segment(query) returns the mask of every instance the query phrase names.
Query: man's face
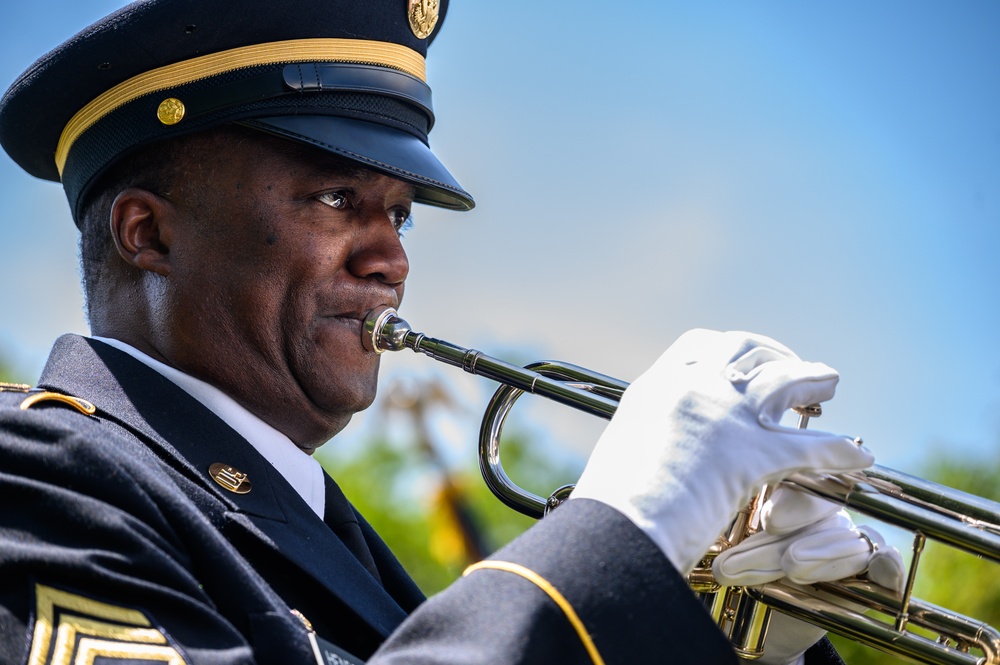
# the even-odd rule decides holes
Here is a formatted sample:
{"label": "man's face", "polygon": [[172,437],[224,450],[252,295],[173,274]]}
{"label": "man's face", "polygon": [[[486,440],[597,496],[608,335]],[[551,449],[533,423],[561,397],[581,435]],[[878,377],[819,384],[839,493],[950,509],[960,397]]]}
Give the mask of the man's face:
{"label": "man's face", "polygon": [[172,364],[219,387],[309,451],[343,428],[354,414],[370,405],[376,392],[378,356],[361,348],[361,328],[366,312],[379,305],[398,306],[409,265],[398,232],[409,215],[414,193],[412,186],[376,172],[360,168],[315,149],[253,132],[217,139],[209,157],[193,167],[182,183],[166,196],[177,216],[176,233],[169,240],[170,267],[158,323],[168,329],[153,332],[161,354]]}

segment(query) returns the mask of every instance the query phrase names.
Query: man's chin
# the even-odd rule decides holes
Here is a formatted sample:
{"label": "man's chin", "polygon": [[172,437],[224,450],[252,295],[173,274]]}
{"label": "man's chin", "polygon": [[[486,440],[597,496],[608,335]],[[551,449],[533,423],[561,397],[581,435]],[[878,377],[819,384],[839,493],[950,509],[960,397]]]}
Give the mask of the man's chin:
{"label": "man's chin", "polygon": [[309,445],[316,447],[334,436],[347,426],[354,414],[368,409],[375,400],[378,384],[379,359],[371,354],[360,354],[342,353],[325,357],[312,354],[308,362],[299,362],[297,371],[292,371],[297,378],[298,414],[277,414],[286,424],[286,428],[295,430],[299,436],[292,437],[301,448]]}
{"label": "man's chin", "polygon": [[352,385],[350,390],[339,389],[336,394],[326,395],[318,395],[314,402],[319,413],[315,414],[323,424],[322,432],[316,432],[325,441],[339,433],[350,421],[354,415],[367,409],[372,405],[376,396],[377,380],[373,378],[369,385]]}
{"label": "man's chin", "polygon": [[305,423],[299,422],[292,433],[284,431],[300,450],[311,455],[320,447],[330,441],[345,428],[353,417],[353,413],[341,413],[312,422],[304,427]]}

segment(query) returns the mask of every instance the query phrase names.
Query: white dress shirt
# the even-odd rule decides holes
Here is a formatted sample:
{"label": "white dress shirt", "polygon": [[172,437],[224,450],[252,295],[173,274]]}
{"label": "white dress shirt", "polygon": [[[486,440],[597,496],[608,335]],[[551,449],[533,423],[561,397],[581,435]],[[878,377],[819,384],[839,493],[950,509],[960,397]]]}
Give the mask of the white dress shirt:
{"label": "white dress shirt", "polygon": [[315,459],[301,450],[286,436],[263,421],[216,387],[160,362],[120,340],[95,336],[91,338],[119,349],[146,365],[174,383],[215,414],[250,443],[286,480],[321,519],[324,515],[325,505],[325,485],[323,468]]}

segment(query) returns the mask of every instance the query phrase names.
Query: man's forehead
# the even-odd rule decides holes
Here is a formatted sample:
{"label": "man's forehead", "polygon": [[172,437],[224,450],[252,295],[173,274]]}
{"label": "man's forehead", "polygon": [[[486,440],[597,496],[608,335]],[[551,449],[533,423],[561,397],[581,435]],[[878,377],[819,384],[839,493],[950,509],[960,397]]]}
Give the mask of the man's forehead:
{"label": "man's forehead", "polygon": [[339,155],[322,150],[309,145],[277,137],[262,135],[262,139],[269,150],[285,159],[293,162],[304,170],[316,176],[356,181],[362,183],[387,178],[394,180],[412,192],[415,188],[393,176],[365,166]]}

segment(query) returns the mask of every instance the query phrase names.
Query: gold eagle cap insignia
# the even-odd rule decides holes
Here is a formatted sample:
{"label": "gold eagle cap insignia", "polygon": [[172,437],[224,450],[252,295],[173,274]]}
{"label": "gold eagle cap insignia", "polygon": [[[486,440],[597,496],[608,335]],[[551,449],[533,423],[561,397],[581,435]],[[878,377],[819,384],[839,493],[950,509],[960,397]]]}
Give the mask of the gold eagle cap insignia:
{"label": "gold eagle cap insignia", "polygon": [[408,0],[408,16],[411,29],[417,38],[424,39],[431,35],[438,21],[439,15],[439,0]]}

